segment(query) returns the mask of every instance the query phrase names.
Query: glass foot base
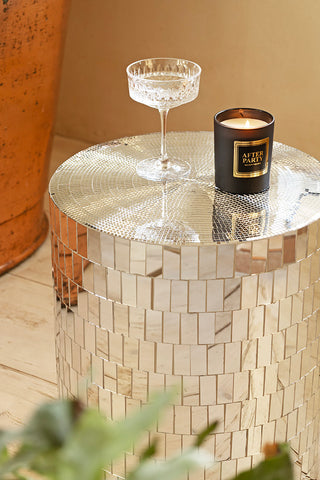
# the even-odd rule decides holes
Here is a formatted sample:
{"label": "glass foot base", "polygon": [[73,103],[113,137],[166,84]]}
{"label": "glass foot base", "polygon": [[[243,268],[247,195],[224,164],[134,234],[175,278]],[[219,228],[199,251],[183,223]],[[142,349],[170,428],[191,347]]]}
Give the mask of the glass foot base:
{"label": "glass foot base", "polygon": [[150,241],[150,240],[156,243],[173,243],[182,244],[190,242],[199,242],[199,237],[194,230],[183,222],[162,218],[137,227],[136,232],[138,238],[143,240]]}
{"label": "glass foot base", "polygon": [[186,162],[175,158],[168,160],[164,165],[159,158],[156,159],[147,159],[143,160],[137,165],[136,170],[139,176],[148,180],[157,181],[163,181],[178,180],[189,175],[191,169],[190,165]]}

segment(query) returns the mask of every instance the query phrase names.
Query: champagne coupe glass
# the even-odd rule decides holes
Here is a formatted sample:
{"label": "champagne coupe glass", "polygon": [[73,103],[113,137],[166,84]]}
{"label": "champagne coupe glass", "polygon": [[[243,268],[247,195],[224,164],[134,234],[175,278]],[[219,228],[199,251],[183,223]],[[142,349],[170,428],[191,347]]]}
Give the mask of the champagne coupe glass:
{"label": "champagne coupe glass", "polygon": [[186,162],[176,158],[169,157],[166,148],[166,132],[167,116],[170,109],[192,101],[198,96],[201,70],[200,66],[193,62],[181,59],[167,58],[152,58],[141,60],[131,64],[127,68],[127,72],[130,97],[136,101],[159,110],[161,123],[161,157],[146,159],[140,162],[137,166],[137,171],[138,175],[149,180],[159,181],[168,180],[176,180],[189,174],[190,170],[190,165]]}

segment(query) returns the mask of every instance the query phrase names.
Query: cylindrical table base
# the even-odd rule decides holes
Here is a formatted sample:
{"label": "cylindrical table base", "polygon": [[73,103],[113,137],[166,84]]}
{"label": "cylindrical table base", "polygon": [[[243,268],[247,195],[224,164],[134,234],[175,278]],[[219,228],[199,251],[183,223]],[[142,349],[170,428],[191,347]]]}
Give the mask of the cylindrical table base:
{"label": "cylindrical table base", "polygon": [[[156,435],[159,441],[159,457],[166,457],[189,446],[194,434],[213,420],[219,420],[218,429],[207,442],[207,447],[217,460],[212,469],[197,473],[197,479],[226,479],[254,465],[263,458],[262,449],[266,442],[290,441],[296,479],[319,479],[318,464],[319,430],[319,326],[320,286],[319,279],[320,251],[320,224],[315,222],[306,227],[272,238],[241,243],[170,248],[117,238],[83,226],[64,215],[51,201],[52,249],[56,300],[56,342],[59,389],[62,396],[79,396],[89,405],[97,406],[108,418],[115,419],[146,402],[151,391],[177,384],[181,386],[180,396],[157,427]],[[112,474],[120,475],[136,461],[139,453],[138,449],[126,454],[125,460],[113,468]]]}

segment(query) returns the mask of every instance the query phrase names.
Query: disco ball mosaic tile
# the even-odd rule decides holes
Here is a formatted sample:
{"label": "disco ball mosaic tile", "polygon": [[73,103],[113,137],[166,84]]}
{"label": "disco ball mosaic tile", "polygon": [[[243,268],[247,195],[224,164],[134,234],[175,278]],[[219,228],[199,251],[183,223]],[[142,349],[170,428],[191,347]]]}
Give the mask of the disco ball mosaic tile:
{"label": "disco ball mosaic tile", "polygon": [[168,153],[186,160],[193,166],[189,179],[166,183],[147,181],[136,174],[136,164],[141,160],[158,154],[160,139],[158,134],[152,134],[125,138],[92,147],[73,156],[58,169],[51,180],[49,189],[51,197],[62,212],[79,223],[120,238],[158,244],[179,245],[209,245],[215,242],[245,241],[249,239],[269,237],[300,228],[305,225],[305,219],[312,221],[320,217],[320,165],[315,159],[300,151],[279,143],[274,142],[270,187],[269,191],[253,195],[235,195],[215,190],[213,164],[213,134],[209,132],[168,133]]}
{"label": "disco ball mosaic tile", "polygon": [[[146,402],[153,391],[175,385],[181,386],[177,400],[157,426],[153,434],[147,433],[142,446],[133,448],[105,476],[111,480],[124,476],[137,461],[143,448],[156,438],[159,446],[158,459],[165,458],[188,447],[197,432],[214,420],[219,420],[218,430],[207,440],[206,447],[216,460],[213,468],[196,471],[197,480],[226,480],[260,462],[265,442],[289,442],[294,463],[295,480],[319,480],[320,379],[320,229],[318,187],[319,168],[317,161],[303,153],[280,144],[275,145],[273,176],[269,192],[250,196],[225,194],[214,189],[213,178],[209,174],[212,164],[212,134],[206,132],[170,134],[171,148],[193,161],[193,179],[185,184],[158,185],[135,177],[135,161],[158,148],[158,135],[151,135],[119,140],[81,152],[62,165],[54,175],[50,187],[50,216],[54,286],[57,366],[59,391],[62,397],[80,397],[85,404],[98,407],[107,418],[115,420]],[[169,234],[161,222],[152,230],[149,225],[159,218],[159,212],[165,213],[176,224]],[[143,209],[147,217],[144,228]],[[111,161],[105,161],[111,151]],[[122,173],[117,173],[117,161]]]}

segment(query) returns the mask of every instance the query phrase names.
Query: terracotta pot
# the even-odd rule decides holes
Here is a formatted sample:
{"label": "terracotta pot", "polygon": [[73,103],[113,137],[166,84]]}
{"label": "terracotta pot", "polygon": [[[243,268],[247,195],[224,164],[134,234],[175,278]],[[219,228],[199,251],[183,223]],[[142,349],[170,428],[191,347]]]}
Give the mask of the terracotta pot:
{"label": "terracotta pot", "polygon": [[42,243],[46,236],[48,224],[43,208],[43,197],[48,181],[48,165],[58,88],[65,28],[70,0],[2,0],[0,30],[0,135],[1,155],[0,178],[0,274],[5,272],[26,258]]}

